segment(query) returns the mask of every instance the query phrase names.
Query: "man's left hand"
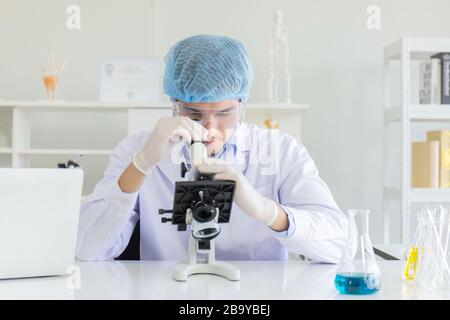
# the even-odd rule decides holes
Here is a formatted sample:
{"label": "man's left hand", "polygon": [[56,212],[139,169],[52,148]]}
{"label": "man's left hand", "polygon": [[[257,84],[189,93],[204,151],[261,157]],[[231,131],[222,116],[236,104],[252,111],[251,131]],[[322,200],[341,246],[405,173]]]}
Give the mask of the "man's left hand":
{"label": "man's left hand", "polygon": [[200,173],[210,174],[214,174],[214,180],[232,180],[236,182],[234,198],[235,203],[249,216],[263,222],[268,226],[272,226],[278,215],[278,207],[273,200],[267,198],[258,193],[248,181],[244,175],[225,163],[221,160],[213,158],[205,158],[202,163],[198,164],[197,168]]}

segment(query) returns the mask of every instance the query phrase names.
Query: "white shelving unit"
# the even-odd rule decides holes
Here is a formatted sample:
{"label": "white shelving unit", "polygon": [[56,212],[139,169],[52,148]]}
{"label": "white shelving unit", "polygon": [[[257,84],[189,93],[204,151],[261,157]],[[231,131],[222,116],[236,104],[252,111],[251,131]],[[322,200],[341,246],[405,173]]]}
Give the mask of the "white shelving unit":
{"label": "white shelving unit", "polygon": [[[384,68],[383,73],[384,81],[384,169],[386,174],[388,154],[387,150],[389,141],[388,132],[389,125],[395,122],[400,124],[401,138],[401,166],[400,171],[401,181],[400,188],[387,187],[386,180],[383,185],[383,211],[384,231],[383,235],[385,244],[389,244],[390,222],[390,213],[388,209],[388,201],[400,201],[401,219],[401,240],[404,245],[410,240],[411,230],[411,205],[417,203],[430,203],[435,202],[450,203],[450,189],[417,189],[411,188],[411,156],[412,130],[411,125],[415,122],[429,123],[450,120],[450,105],[416,105],[411,103],[411,69],[413,60],[425,60],[435,53],[444,52],[450,52],[450,39],[444,38],[418,38],[404,37],[384,49]],[[389,71],[391,60],[399,60],[401,65],[401,106],[390,106],[390,91],[391,85]]]}
{"label": "white shelving unit", "polygon": [[[59,101],[0,101],[0,111],[7,111],[0,114],[11,114],[11,132],[6,132],[11,138],[10,145],[4,146],[0,145],[0,156],[11,156],[11,167],[30,167],[30,157],[36,155],[46,156],[59,155],[75,156],[79,155],[88,156],[109,156],[113,150],[108,148],[100,149],[92,149],[78,148],[74,149],[60,148],[36,148],[31,143],[32,130],[31,121],[31,113],[42,112],[98,112],[107,114],[113,112],[123,112],[128,122],[128,133],[136,132],[142,125],[149,129],[161,116],[173,114],[170,103],[108,103],[83,101],[79,102]],[[309,108],[308,104],[281,104],[259,103],[250,103],[246,105],[249,117],[256,113],[263,116],[268,112],[274,116],[278,113],[283,114],[292,121],[296,121],[293,125],[298,131],[297,138],[300,138],[301,118],[301,112]],[[79,130],[83,130],[83,124],[79,123]],[[98,134],[101,135],[101,129]]]}

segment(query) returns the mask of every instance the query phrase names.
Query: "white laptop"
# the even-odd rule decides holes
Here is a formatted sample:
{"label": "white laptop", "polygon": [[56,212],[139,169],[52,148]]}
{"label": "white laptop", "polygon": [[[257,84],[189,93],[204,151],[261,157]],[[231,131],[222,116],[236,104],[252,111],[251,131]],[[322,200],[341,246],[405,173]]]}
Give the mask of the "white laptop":
{"label": "white laptop", "polygon": [[66,274],[69,266],[74,265],[78,222],[82,190],[83,174],[82,169],[0,168],[0,279],[57,275]]}

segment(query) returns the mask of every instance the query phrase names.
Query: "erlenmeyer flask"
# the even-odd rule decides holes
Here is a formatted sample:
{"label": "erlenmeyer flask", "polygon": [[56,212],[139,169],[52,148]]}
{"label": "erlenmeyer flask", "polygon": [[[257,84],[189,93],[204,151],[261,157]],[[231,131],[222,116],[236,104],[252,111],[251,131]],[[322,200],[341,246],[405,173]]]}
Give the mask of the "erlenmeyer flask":
{"label": "erlenmeyer flask", "polygon": [[342,294],[371,294],[377,292],[381,287],[381,280],[379,268],[376,262],[375,256],[369,234],[369,210],[363,210],[354,209],[348,210],[349,222],[349,230],[347,242],[338,269],[335,279],[335,288]]}

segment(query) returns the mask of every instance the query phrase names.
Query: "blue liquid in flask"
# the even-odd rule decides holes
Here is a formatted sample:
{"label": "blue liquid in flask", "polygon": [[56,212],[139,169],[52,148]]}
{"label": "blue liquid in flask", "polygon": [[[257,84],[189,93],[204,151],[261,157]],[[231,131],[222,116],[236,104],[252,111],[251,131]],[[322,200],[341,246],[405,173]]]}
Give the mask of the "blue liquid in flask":
{"label": "blue liquid in flask", "polygon": [[342,294],[351,294],[360,295],[371,294],[375,293],[380,289],[381,285],[379,275],[375,274],[359,273],[342,273],[336,275],[335,282],[335,286],[338,291]]}

